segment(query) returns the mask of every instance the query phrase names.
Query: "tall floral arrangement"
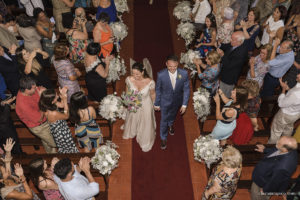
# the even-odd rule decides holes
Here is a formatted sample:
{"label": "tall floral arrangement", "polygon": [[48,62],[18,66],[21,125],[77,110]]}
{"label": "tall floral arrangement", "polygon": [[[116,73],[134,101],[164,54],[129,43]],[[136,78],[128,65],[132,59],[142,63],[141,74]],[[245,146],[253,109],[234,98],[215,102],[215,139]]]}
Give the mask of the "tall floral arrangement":
{"label": "tall floral arrangement", "polygon": [[128,12],[129,12],[128,3],[127,5],[127,0],[114,0],[114,1],[116,8],[117,12],[121,13]]}
{"label": "tall floral arrangement", "polygon": [[194,111],[197,116],[197,120],[198,119],[203,122],[204,121],[205,121],[207,117],[210,113],[210,94],[205,88],[199,87],[193,94],[193,101]]}
{"label": "tall floral arrangement", "polygon": [[121,95],[122,101],[122,102],[129,112],[133,112],[136,113],[138,109],[142,106],[142,97],[140,93],[138,91],[134,90],[127,90],[129,91],[125,92]]}
{"label": "tall floral arrangement", "polygon": [[191,50],[189,50],[185,53],[181,53],[181,56],[180,63],[184,64],[184,67],[190,70],[191,70],[191,76],[194,77],[197,72],[196,67],[193,61],[195,60],[193,59],[200,58],[200,56],[198,52],[190,49]]}
{"label": "tall floral arrangement", "polygon": [[117,41],[118,42],[122,41],[128,34],[128,27],[121,21],[117,22],[115,22],[110,24],[110,26]]}
{"label": "tall floral arrangement", "polygon": [[191,14],[192,10],[191,7],[191,3],[188,1],[181,1],[180,3],[179,1],[173,11],[173,15],[179,20],[184,21],[190,21],[191,19]]}
{"label": "tall floral arrangement", "polygon": [[117,56],[110,61],[108,75],[106,78],[106,81],[107,83],[114,82],[118,80],[120,80],[120,76],[125,75],[126,73],[126,68],[124,60],[125,59],[121,59],[120,56]]}
{"label": "tall floral arrangement", "polygon": [[195,34],[195,28],[193,24],[189,22],[181,22],[178,26],[176,30],[177,34],[182,37],[185,41],[186,46],[187,46],[194,40]]}
{"label": "tall floral arrangement", "polygon": [[117,118],[125,119],[126,112],[125,112],[126,110],[123,105],[120,97],[116,96],[116,93],[113,94],[109,95],[108,95],[101,100],[99,107],[99,114],[104,118],[112,122],[117,120],[115,119]]}

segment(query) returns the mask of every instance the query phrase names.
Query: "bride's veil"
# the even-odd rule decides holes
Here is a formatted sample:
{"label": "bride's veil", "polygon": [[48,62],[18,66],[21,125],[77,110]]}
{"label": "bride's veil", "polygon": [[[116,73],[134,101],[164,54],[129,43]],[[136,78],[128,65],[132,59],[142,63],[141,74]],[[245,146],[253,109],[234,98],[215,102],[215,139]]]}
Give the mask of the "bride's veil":
{"label": "bride's veil", "polygon": [[[151,65],[148,59],[149,58],[144,58],[143,60],[143,64],[147,73],[152,80],[153,78],[153,74]],[[130,60],[130,72],[132,72],[132,67],[134,63],[136,63],[136,61],[134,61],[131,57]]]}

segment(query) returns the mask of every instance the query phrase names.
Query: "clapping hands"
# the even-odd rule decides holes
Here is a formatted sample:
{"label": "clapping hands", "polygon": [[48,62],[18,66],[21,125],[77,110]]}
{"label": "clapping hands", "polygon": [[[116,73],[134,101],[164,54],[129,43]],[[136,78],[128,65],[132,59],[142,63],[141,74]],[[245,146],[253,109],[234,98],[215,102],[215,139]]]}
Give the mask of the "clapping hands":
{"label": "clapping hands", "polygon": [[67,97],[67,93],[68,87],[66,86],[62,88],[59,88],[60,95],[59,95],[61,99],[66,99]]}
{"label": "clapping hands", "polygon": [[24,174],[22,166],[18,163],[17,162],[14,166],[15,170],[15,174],[19,177],[24,176]]}
{"label": "clapping hands", "polygon": [[282,79],[282,78],[279,79],[280,85],[281,86],[283,91],[285,92],[285,91],[289,90],[289,86],[288,86],[287,82],[283,82]]}
{"label": "clapping hands", "polygon": [[78,164],[80,168],[83,172],[88,173],[90,170],[90,158],[86,156],[86,157],[80,159],[79,164]]}

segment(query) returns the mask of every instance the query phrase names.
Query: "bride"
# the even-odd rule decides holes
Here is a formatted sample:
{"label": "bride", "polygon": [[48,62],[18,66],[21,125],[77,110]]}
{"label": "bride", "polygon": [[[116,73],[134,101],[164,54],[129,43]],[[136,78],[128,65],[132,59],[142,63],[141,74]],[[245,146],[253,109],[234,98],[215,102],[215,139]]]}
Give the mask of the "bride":
{"label": "bride", "polygon": [[131,112],[127,112],[124,128],[123,138],[126,139],[132,138],[136,136],[136,139],[142,150],[142,151],[146,152],[150,150],[154,144],[156,132],[155,133],[156,125],[153,104],[155,97],[155,83],[152,79],[152,72],[151,67],[148,60],[144,58],[144,64],[139,63],[135,63],[132,65],[131,76],[127,77],[125,81],[126,85],[126,91],[132,90],[137,91],[141,94],[142,98],[142,106],[138,109],[136,113]]}

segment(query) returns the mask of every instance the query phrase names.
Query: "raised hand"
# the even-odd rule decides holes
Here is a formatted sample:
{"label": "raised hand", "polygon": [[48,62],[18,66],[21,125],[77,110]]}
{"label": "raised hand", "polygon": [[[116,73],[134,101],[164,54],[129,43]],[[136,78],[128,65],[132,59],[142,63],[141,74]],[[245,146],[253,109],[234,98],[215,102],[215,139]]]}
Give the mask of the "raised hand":
{"label": "raised hand", "polygon": [[214,97],[214,102],[215,100],[216,104],[220,104],[220,98],[219,93],[216,93]]}
{"label": "raised hand", "polygon": [[222,58],[224,55],[224,51],[219,48],[217,48],[217,52]]}
{"label": "raised hand", "polygon": [[279,79],[280,85],[282,88],[282,89],[286,91],[287,90],[289,90],[289,86],[288,86],[287,82],[283,82],[282,79],[282,78]]}
{"label": "raised hand", "polygon": [[280,45],[281,40],[278,38],[276,38],[274,42],[274,47],[278,47],[276,46]]}
{"label": "raised hand", "polygon": [[11,152],[12,149],[15,143],[15,140],[14,142],[12,138],[8,138],[6,141],[6,144],[2,145],[4,146],[4,150],[7,152]]}
{"label": "raised hand", "polygon": [[66,98],[67,97],[67,93],[68,87],[66,86],[62,88],[59,88],[59,91],[62,99],[63,98],[65,97]]}
{"label": "raised hand", "polygon": [[24,176],[24,174],[22,166],[18,163],[17,162],[14,166],[15,170],[15,174],[19,177]]}
{"label": "raised hand", "polygon": [[251,57],[249,61],[249,63],[251,67],[254,66],[255,62],[255,57]]}
{"label": "raised hand", "polygon": [[261,144],[257,144],[256,147],[255,151],[262,153],[263,153],[263,152],[265,148],[265,146]]}
{"label": "raised hand", "polygon": [[54,169],[55,164],[60,160],[56,157],[54,157],[51,162],[51,167],[53,167]]}
{"label": "raised hand", "polygon": [[88,157],[83,157],[85,158],[81,158],[79,162],[79,166],[82,171],[85,172],[85,173],[90,171],[90,158]]}

